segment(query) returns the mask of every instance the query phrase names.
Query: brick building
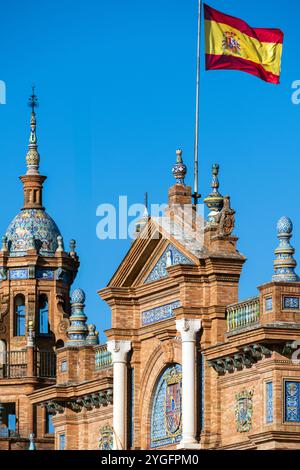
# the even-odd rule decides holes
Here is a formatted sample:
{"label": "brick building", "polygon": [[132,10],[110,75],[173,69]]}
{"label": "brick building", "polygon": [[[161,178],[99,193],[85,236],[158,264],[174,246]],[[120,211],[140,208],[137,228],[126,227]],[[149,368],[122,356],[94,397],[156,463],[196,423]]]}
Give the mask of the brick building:
{"label": "brick building", "polygon": [[85,296],[81,288],[69,293],[80,264],[73,239],[67,252],[58,228],[42,207],[42,191],[45,177],[40,175],[34,100],[32,95],[31,130],[26,175],[21,177],[24,188],[24,207],[13,220],[3,238],[0,256],[0,449],[132,449],[300,449],[300,378],[297,343],[300,338],[300,283],[295,271],[294,250],[291,245],[292,222],[283,216],[277,226],[279,245],[275,252],[274,277],[259,288],[256,298],[238,302],[238,284],[245,258],[237,249],[238,240],[234,233],[235,213],[230,204],[230,198],[219,193],[218,165],[213,165],[212,192],[204,201],[209,209],[208,219],[204,222],[192,202],[191,188],[185,184],[186,169],[179,150],[173,172],[176,182],[169,190],[168,208],[162,217],[150,217],[146,212],[136,227],[136,239],[110,281],[99,293],[111,308],[111,327],[106,333],[108,343],[100,346],[94,324],[88,326],[84,308]]}

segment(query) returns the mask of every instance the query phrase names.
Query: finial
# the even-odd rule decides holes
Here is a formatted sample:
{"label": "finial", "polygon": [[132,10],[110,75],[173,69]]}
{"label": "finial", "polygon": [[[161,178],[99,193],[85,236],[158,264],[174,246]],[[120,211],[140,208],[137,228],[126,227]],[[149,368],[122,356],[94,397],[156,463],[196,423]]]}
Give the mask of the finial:
{"label": "finial", "polygon": [[39,105],[37,97],[35,94],[35,88],[36,87],[32,86],[32,93],[29,98],[28,102],[28,106],[32,109],[31,113],[30,126],[31,128],[29,142],[29,149],[27,153],[26,159],[27,165],[27,175],[34,175],[39,174],[39,165],[40,157],[37,148],[36,124],[35,108]]}
{"label": "finial", "polygon": [[32,85],[32,93],[29,98],[28,102],[28,106],[32,108],[32,113],[35,113],[35,108],[39,106],[38,100],[36,95],[35,92],[35,85]]}
{"label": "finial", "polygon": [[76,253],[76,241],[73,239],[71,239],[69,243],[70,253],[71,256],[74,256]]}
{"label": "finial", "polygon": [[180,184],[183,185],[185,184],[184,180],[187,172],[187,168],[185,164],[183,162],[182,155],[182,151],[183,150],[180,149],[176,150],[176,164],[173,165],[172,170],[173,176],[174,176],[176,180],[176,184]]}
{"label": "finial", "polygon": [[84,312],[85,292],[81,289],[77,289],[73,291],[71,298],[71,303],[72,313],[70,317],[70,326],[68,327],[67,334],[68,338],[67,345],[74,346],[84,346],[85,342],[88,332],[88,328],[86,323],[87,318]]}
{"label": "finial", "polygon": [[212,178],[211,185],[212,191],[204,200],[204,202],[210,210],[208,217],[209,223],[213,224],[217,222],[218,215],[223,208],[224,200],[223,196],[218,192],[219,184],[218,176],[219,170],[219,164],[216,163],[212,165]]}
{"label": "finial", "polygon": [[88,326],[88,334],[86,338],[86,343],[90,345],[95,345],[99,344],[99,334],[96,330],[96,326],[93,324],[89,325]]}
{"label": "finial", "polygon": [[272,278],[273,281],[286,282],[297,282],[299,279],[297,275],[294,270],[297,264],[293,256],[295,251],[293,247],[291,246],[290,241],[292,237],[293,225],[291,220],[288,216],[284,216],[279,219],[277,226],[277,236],[279,240],[279,245],[275,251],[276,257],[274,261],[274,267],[275,273]]}
{"label": "finial", "polygon": [[32,319],[28,321],[28,331],[27,346],[30,347],[34,347],[34,323]]}
{"label": "finial", "polygon": [[64,245],[63,238],[60,234],[58,237],[57,235],[57,242],[58,246],[56,252],[64,252]]}

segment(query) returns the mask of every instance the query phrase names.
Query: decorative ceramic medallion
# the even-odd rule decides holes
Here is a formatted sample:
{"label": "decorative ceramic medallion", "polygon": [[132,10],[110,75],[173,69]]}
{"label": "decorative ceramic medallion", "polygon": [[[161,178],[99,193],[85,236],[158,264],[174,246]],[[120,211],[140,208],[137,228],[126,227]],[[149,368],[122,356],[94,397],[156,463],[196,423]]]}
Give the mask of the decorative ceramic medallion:
{"label": "decorative ceramic medallion", "polygon": [[253,404],[253,400],[252,402],[254,391],[252,390],[244,390],[236,395],[236,404],[235,411],[237,430],[239,432],[247,432],[251,430],[252,424]]}
{"label": "decorative ceramic medallion", "polygon": [[156,281],[160,279],[168,276],[167,267],[172,266],[183,264],[184,265],[191,265],[195,264],[192,261],[176,248],[172,245],[170,243],[158,261],[145,281],[146,284],[152,282]]}
{"label": "decorative ceramic medallion", "polygon": [[98,448],[101,450],[112,450],[113,446],[113,428],[109,425],[105,425],[100,428],[100,435],[99,439]]}
{"label": "decorative ceramic medallion", "polygon": [[161,376],[154,391],[154,396],[152,404],[151,423],[151,436],[150,447],[153,448],[175,443],[179,442],[181,440],[182,432],[182,371],[181,366],[177,364],[166,369]]}

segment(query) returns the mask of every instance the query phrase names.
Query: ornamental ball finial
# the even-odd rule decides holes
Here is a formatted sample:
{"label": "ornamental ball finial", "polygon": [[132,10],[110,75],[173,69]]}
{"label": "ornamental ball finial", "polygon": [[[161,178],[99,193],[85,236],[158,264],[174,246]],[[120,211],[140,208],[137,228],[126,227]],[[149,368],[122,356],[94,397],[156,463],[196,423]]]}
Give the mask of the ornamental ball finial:
{"label": "ornamental ball finial", "polygon": [[290,218],[286,216],[283,216],[278,220],[277,225],[277,231],[278,235],[281,234],[291,234],[293,230],[293,224]]}
{"label": "ornamental ball finial", "polygon": [[85,293],[82,289],[78,288],[74,290],[71,297],[71,303],[74,304],[84,304],[86,296],[85,297]]}

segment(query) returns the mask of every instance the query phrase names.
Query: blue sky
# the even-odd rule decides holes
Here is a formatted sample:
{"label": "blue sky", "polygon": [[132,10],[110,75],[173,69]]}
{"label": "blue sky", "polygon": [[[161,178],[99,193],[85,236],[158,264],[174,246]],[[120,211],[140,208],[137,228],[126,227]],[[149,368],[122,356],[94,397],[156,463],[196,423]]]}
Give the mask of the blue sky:
{"label": "blue sky", "polygon": [[[0,234],[4,234],[10,221],[22,206],[22,187],[17,177],[25,172],[25,159],[29,130],[29,110],[26,105],[32,82],[36,84],[40,105],[38,112],[38,134],[42,173],[48,176],[44,193],[44,201],[48,212],[58,224],[66,243],[73,237],[77,240],[82,267],[73,287],[82,287],[87,293],[86,313],[101,331],[110,325],[109,311],[96,292],[105,286],[129,247],[130,241],[99,241],[96,236],[96,207],[103,202],[117,204],[119,195],[128,195],[129,203],[143,202],[143,193],[148,190],[151,203],[166,202],[168,187],[174,183],[171,173],[176,148],[181,147],[189,170],[188,183],[192,183],[194,121],[197,0],[154,0],[150,2],[129,0],[44,0],[15,0],[3,5],[0,35],[0,78],[7,84],[7,105],[0,105],[1,173]],[[220,191],[232,197],[232,205],[237,211],[235,232],[239,237],[239,248],[248,258],[240,283],[240,298],[255,295],[257,285],[270,280],[273,270],[273,251],[277,244],[275,226],[280,215],[289,215],[295,224],[293,243],[300,254],[300,213],[298,205],[300,106],[291,105],[292,81],[300,79],[299,54],[300,33],[299,26],[300,4],[297,0],[289,0],[288,7],[280,0],[253,0],[249,2],[233,0],[210,0],[208,4],[225,13],[242,18],[254,27],[279,27],[285,32],[281,85],[270,85],[246,73],[231,71],[204,71],[202,50],[200,140],[200,191],[204,196],[209,192],[210,168],[215,161],[220,164]]]}

